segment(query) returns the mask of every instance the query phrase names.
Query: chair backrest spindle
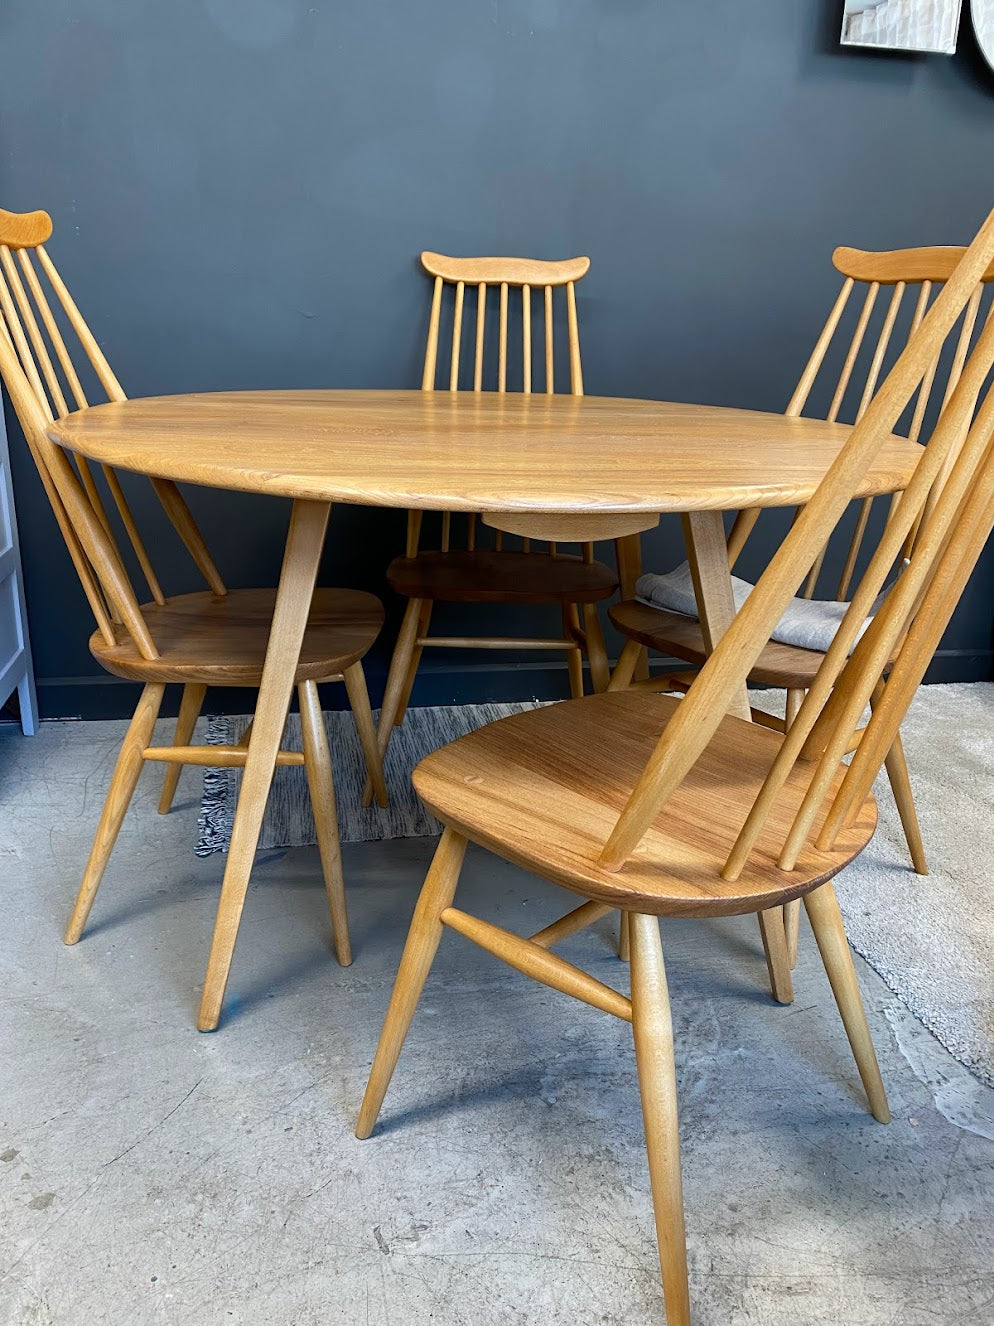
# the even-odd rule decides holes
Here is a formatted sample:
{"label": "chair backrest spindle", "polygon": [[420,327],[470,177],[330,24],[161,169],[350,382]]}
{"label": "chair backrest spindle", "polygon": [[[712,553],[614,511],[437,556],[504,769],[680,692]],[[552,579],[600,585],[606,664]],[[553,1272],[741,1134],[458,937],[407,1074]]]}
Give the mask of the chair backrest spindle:
{"label": "chair backrest spindle", "polygon": [[[4,380],[49,500],[102,637],[109,646],[115,643],[122,625],[144,657],[155,658],[157,653],[113,535],[110,518],[93,470],[83,457],[70,458],[47,439],[46,425],[68,413],[70,396],[76,408],[85,409],[89,403],[59,320],[59,313],[70,328],[104,392],[112,402],[127,399],[120,384],[44,246],[53,229],[47,213],[14,214],[0,209],[0,348]],[[177,485],[157,478],[151,484],[168,518],[213,592],[222,596],[226,589],[204,540]],[[110,466],[100,466],[104,482],[154,601],[162,605],[166,600],[119,476]],[[54,299],[54,307],[43,283],[43,276]]]}
{"label": "chair backrest spindle", "polygon": [[[858,284],[866,288],[850,338],[843,343],[841,364],[823,418],[858,423],[871,402],[888,361],[920,327],[935,293],[949,278],[964,250],[932,247],[875,253],[845,248],[836,249],[832,261],[843,277],[842,286],[785,412],[792,417],[804,414],[822,374],[827,374]],[[976,332],[985,292],[994,281],[993,266],[982,273],[961,314],[960,332],[954,346],[947,341],[940,345],[915,393],[905,433],[912,441],[921,441],[937,381],[943,384],[941,403],[934,407],[937,413],[944,409],[956,387]],[[850,596],[860,563],[866,560],[865,546],[876,499],[864,499],[856,509],[848,536],[841,527],[831,543],[840,547],[831,557],[828,543],[814,560],[800,592],[803,597],[814,597],[829,566],[833,568],[826,596],[845,602]],[[734,567],[761,513],[757,508],[738,513],[728,538],[729,563]],[[873,332],[881,289],[892,289],[877,332]],[[931,508],[955,458],[954,449],[925,510]],[[905,296],[910,288],[918,289],[910,319],[904,308]],[[906,555],[917,537],[917,525],[910,529]],[[868,357],[865,377],[856,371],[861,361]],[[891,515],[901,498],[897,494],[888,504]],[[859,394],[847,412],[846,404],[855,388]],[[987,317],[994,311],[994,299],[990,300]]]}
{"label": "chair backrest spindle", "polygon": [[[553,261],[493,257],[453,258],[427,251],[421,255],[422,266],[434,279],[421,389],[435,392],[440,369],[439,348],[448,307],[453,310],[447,388],[452,393],[463,387],[462,340],[466,305],[476,301],[472,391],[483,392],[488,375],[488,312],[491,291],[496,292],[497,312],[496,361],[492,379],[499,394],[507,391],[512,374],[512,303],[516,310],[520,298],[520,391],[529,395],[536,384],[533,354],[540,354],[544,370],[544,393],[554,395],[556,378],[555,292],[562,287],[566,296],[566,338],[570,394],[583,395],[575,285],[589,269],[588,258]],[[423,519],[421,511],[408,513],[406,556],[415,556],[419,548]],[[449,551],[452,539],[452,518],[443,515],[440,538],[441,551]],[[544,321],[541,352],[533,342],[533,314]],[[477,547],[476,518],[471,516],[465,542],[469,551]],[[539,313],[534,312],[532,294],[541,290]],[[499,530],[494,533],[494,546],[501,549],[504,535]],[[446,286],[452,289],[451,302],[445,299]],[[584,547],[584,555],[592,559],[593,549]],[[523,537],[522,549],[529,550],[528,537]],[[550,545],[552,556],[558,551]]]}

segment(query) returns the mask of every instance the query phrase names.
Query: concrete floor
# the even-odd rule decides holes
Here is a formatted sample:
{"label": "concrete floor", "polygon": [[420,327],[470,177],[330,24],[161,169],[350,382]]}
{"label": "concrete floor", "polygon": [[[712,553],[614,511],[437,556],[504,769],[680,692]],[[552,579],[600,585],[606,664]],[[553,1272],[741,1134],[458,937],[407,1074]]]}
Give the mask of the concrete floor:
{"label": "concrete floor", "polygon": [[[431,840],[398,841],[346,849],[355,963],[346,971],[334,963],[315,851],[302,849],[260,858],[248,900],[221,1030],[205,1037],[192,1028],[223,861],[192,856],[198,775],[186,772],[176,812],[156,817],[157,773],[147,772],[81,945],[67,950],[60,939],[122,729],[120,724],[47,724],[33,741],[0,727],[0,1321],[5,1325],[273,1326],[660,1323],[663,1317],[630,1033],[625,1025],[518,977],[453,934],[446,937],[373,1140],[358,1143],[351,1130]],[[870,1119],[809,931],[804,931],[794,1007],[771,1004],[754,921],[663,924],[677,1032],[692,1299],[697,1325],[894,1326],[994,1321],[994,1096],[961,1069],[861,964],[861,977],[895,1119],[887,1128]],[[557,890],[481,854],[471,856],[460,903],[528,932],[566,909]],[[562,950],[602,979],[626,984],[607,923],[571,940]]]}

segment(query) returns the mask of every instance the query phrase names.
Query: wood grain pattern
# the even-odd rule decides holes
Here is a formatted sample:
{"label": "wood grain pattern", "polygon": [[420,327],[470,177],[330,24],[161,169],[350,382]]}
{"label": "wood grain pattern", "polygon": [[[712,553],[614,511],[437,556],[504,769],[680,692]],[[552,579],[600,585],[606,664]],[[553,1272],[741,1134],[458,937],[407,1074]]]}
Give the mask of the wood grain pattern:
{"label": "wood grain pattern", "polygon": [[658,923],[653,916],[630,914],[633,1033],[665,1303],[667,1326],[691,1326],[679,1135],[677,1089],[672,1018]]}
{"label": "wood grain pattern", "polygon": [[615,515],[546,513],[533,515],[516,512],[482,512],[481,519],[484,524],[507,533],[543,541],[579,543],[626,538],[659,526],[659,515],[642,513]]}
{"label": "wood grain pattern", "polygon": [[452,283],[522,286],[557,286],[580,280],[589,270],[590,258],[583,257],[561,260],[543,260],[514,257],[453,257],[425,250],[421,255],[422,265],[429,274]]}
{"label": "wood grain pattern", "polygon": [[164,684],[150,683],[145,686],[118,754],[117,760],[82,880],[64,938],[66,945],[74,945],[81,937],[112,850],[118,835],[143,767],[143,753],[149,742],[164,694]]}
{"label": "wood grain pattern", "polygon": [[[934,246],[874,252],[841,246],[833,251],[832,262],[841,273],[856,280],[887,285],[902,283],[939,283],[947,281],[967,250],[962,246]],[[994,263],[978,277],[984,283],[994,282]]]}
{"label": "wood grain pattern", "polygon": [[315,816],[316,833],[333,930],[333,940],[339,965],[349,966],[352,958],[338,828],[336,804],[331,757],[316,683],[312,680],[300,682],[297,688],[298,692],[304,763],[312,806],[321,808],[322,813]]}
{"label": "wood grain pattern", "polygon": [[13,249],[32,248],[44,243],[51,237],[53,226],[51,217],[44,210],[20,214],[10,212],[0,208],[0,245]]}
{"label": "wood grain pattern", "polygon": [[[142,605],[143,615],[158,648],[158,659],[143,660],[130,638],[124,637],[115,647],[107,647],[98,632],[90,640],[91,653],[109,672],[128,679],[257,687],[261,677],[276,599],[276,589],[237,590],[220,597],[204,592],[173,597],[163,605]],[[373,595],[353,590],[317,589],[294,675],[295,682],[337,678],[364,656],[377,637],[383,623],[383,605]]]}
{"label": "wood grain pattern", "polygon": [[523,974],[592,1006],[627,1021],[631,1021],[632,1011],[629,999],[533,941],[514,935],[503,929],[449,906],[440,914],[442,923],[461,934]]}
{"label": "wood grain pattern", "polygon": [[[218,1025],[255,851],[294,685],[294,673],[303,642],[330,510],[328,504],[296,502],[292,512],[277,601],[274,609],[249,748],[237,804],[197,1022],[199,1031],[214,1030]],[[314,810],[324,809],[319,801]]]}
{"label": "wood grain pattern", "polygon": [[356,1127],[356,1138],[368,1139],[374,1127],[422,990],[444,930],[440,917],[453,900],[467,845],[466,840],[447,827],[443,832],[418,900],[360,1110]]}
{"label": "wood grain pattern", "polygon": [[[735,610],[721,512],[688,512],[681,519],[700,623],[708,654],[712,653],[734,618]],[[729,703],[727,711],[745,719],[750,718],[750,709],[745,682]]]}
{"label": "wood grain pattern", "polygon": [[578,559],[511,550],[478,549],[474,551],[423,552],[412,558],[396,558],[387,568],[387,580],[393,590],[407,597],[456,602],[540,604],[562,600],[568,602],[595,602],[611,597],[617,587],[617,578],[609,568],[599,563],[586,564]]}
{"label": "wood grain pattern", "polygon": [[[851,434],[847,426],[774,414],[673,403],[608,398],[459,392],[277,391],[204,394],[142,399],[101,405],[54,422],[47,431],[53,440],[93,459],[174,480],[276,495],[430,510],[564,512],[664,512],[806,503]],[[856,497],[903,488],[921,453],[904,438],[887,439],[856,486]]]}
{"label": "wood grain pattern", "polygon": [[854,970],[851,955],[833,886],[830,882],[804,896],[804,903],[842,1018],[873,1115],[880,1123],[888,1123],[891,1117]]}
{"label": "wood grain pattern", "polygon": [[[699,666],[705,662],[709,652],[699,619],[652,607],[634,599],[610,605],[608,614],[613,624],[628,638],[660,652]],[[763,649],[750,675],[754,682],[766,686],[805,689],[810,685],[823,661],[824,654],[770,641]]]}
{"label": "wood grain pattern", "polygon": [[854,825],[845,829],[832,854],[808,849],[794,874],[782,871],[777,863],[783,840],[804,794],[811,771],[799,765],[785,787],[741,878],[729,884],[720,873],[741,825],[743,809],[755,796],[783,739],[779,734],[736,718],[724,719],[709,748],[655,819],[635,855],[615,874],[599,864],[598,855],[667,724],[685,701],[636,691],[621,691],[570,701],[498,721],[428,756],[415,769],[414,786],[431,812],[474,842],[583,896],[631,910],[673,915],[718,915],[760,910],[798,896],[837,871],[864,847],[876,826],[875,806],[867,800]]}

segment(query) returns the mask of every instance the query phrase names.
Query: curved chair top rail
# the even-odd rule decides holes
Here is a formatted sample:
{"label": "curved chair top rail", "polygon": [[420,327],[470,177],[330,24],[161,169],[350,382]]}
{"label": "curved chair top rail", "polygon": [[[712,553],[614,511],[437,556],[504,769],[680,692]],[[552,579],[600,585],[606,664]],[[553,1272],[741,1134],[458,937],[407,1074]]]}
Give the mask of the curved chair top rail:
{"label": "curved chair top rail", "polygon": [[52,219],[47,212],[41,210],[25,213],[13,213],[0,208],[0,244],[11,249],[33,248],[48,241],[53,231]]}
{"label": "curved chair top rail", "polygon": [[543,260],[513,257],[452,257],[430,251],[425,251],[420,255],[423,266],[428,273],[445,281],[469,284],[506,284],[510,286],[562,286],[581,279],[589,269],[591,260],[586,256],[560,260]]}
{"label": "curved chair top rail", "polygon": [[[454,391],[469,385],[468,378],[462,383],[460,373],[464,321],[470,321],[465,340],[473,339],[473,391],[482,392],[485,378],[496,370],[496,388],[501,394],[508,389],[509,359],[520,356],[520,390],[528,395],[533,390],[533,295],[540,290],[535,341],[544,340],[544,392],[555,393],[557,357],[553,291],[558,288],[565,293],[569,392],[582,396],[583,388],[575,285],[590,269],[589,257],[547,260],[512,257],[452,257],[425,250],[420,255],[423,268],[434,280],[421,389],[435,391],[443,304],[451,297],[452,317],[447,390]],[[538,533],[545,520],[533,524],[525,518],[517,526],[497,525],[496,548],[501,549],[503,533],[519,533],[528,551],[530,539],[551,540],[553,553],[556,536]],[[487,309],[489,292],[500,289],[496,355],[487,355]],[[408,523],[407,556],[415,556],[419,549],[421,512],[410,512]],[[450,524],[446,515],[441,528],[441,551],[450,551]],[[467,551],[476,549],[476,516],[469,516]],[[520,329],[520,345],[509,342],[509,326],[512,319]],[[592,561],[593,545],[584,534],[584,557]],[[475,335],[466,308],[475,301]],[[572,541],[573,536],[562,534],[557,537]],[[510,296],[511,287],[522,293]],[[537,326],[544,323],[544,337]]]}
{"label": "curved chair top rail", "polygon": [[[840,273],[855,280],[885,285],[930,283],[941,283],[947,281],[966,250],[961,246],[934,246],[883,251],[866,251],[840,245],[833,253],[832,262]],[[994,282],[994,263],[987,268],[979,280],[983,283]]]}

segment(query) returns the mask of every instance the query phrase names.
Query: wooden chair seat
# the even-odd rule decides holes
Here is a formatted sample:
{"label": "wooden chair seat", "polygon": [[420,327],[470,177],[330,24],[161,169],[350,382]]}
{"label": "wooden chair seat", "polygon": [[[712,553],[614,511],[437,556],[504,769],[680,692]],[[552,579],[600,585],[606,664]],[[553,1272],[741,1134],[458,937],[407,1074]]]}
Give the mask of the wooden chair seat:
{"label": "wooden chair seat", "polygon": [[[119,643],[109,648],[98,630],[89,641],[92,654],[111,673],[131,680],[257,687],[260,682],[273,615],[275,588],[233,590],[220,597],[207,591],[171,597],[165,604],[147,603],[140,607],[161,657],[152,661],[141,656],[133,640],[121,629]],[[314,594],[309,621],[295,675],[295,683],[335,679],[360,660],[374,642],[382,626],[384,614],[380,601],[371,594],[351,590],[318,588]]]}
{"label": "wooden chair seat", "polygon": [[427,756],[415,769],[413,786],[431,811],[448,826],[506,859],[592,899],[628,910],[661,915],[709,916],[764,910],[805,894],[836,873],[863,849],[876,828],[876,804],[869,798],[829,852],[815,848],[813,835],[791,872],[777,866],[783,840],[809,783],[808,764],[795,767],[745,869],[734,884],[721,879],[721,869],[783,740],[780,734],[732,717],[725,719],[696,765],[662,810],[632,858],[615,874],[598,865],[598,856],[671,716],[683,701],[670,697],[629,691],[603,694],[519,714],[484,727]]}
{"label": "wooden chair seat", "polygon": [[[649,648],[701,667],[708,655],[700,621],[696,618],[654,607],[635,600],[626,600],[608,609],[612,624],[627,637]],[[809,689],[824,658],[821,652],[771,641],[763,649],[750,675],[750,680],[761,685],[801,690]]]}
{"label": "wooden chair seat", "polygon": [[586,563],[575,557],[551,557],[543,553],[480,549],[471,551],[426,551],[411,557],[397,557],[388,567],[387,580],[396,592],[408,598],[437,601],[517,604],[588,603],[604,600],[614,593],[618,585],[617,574],[601,562]]}

